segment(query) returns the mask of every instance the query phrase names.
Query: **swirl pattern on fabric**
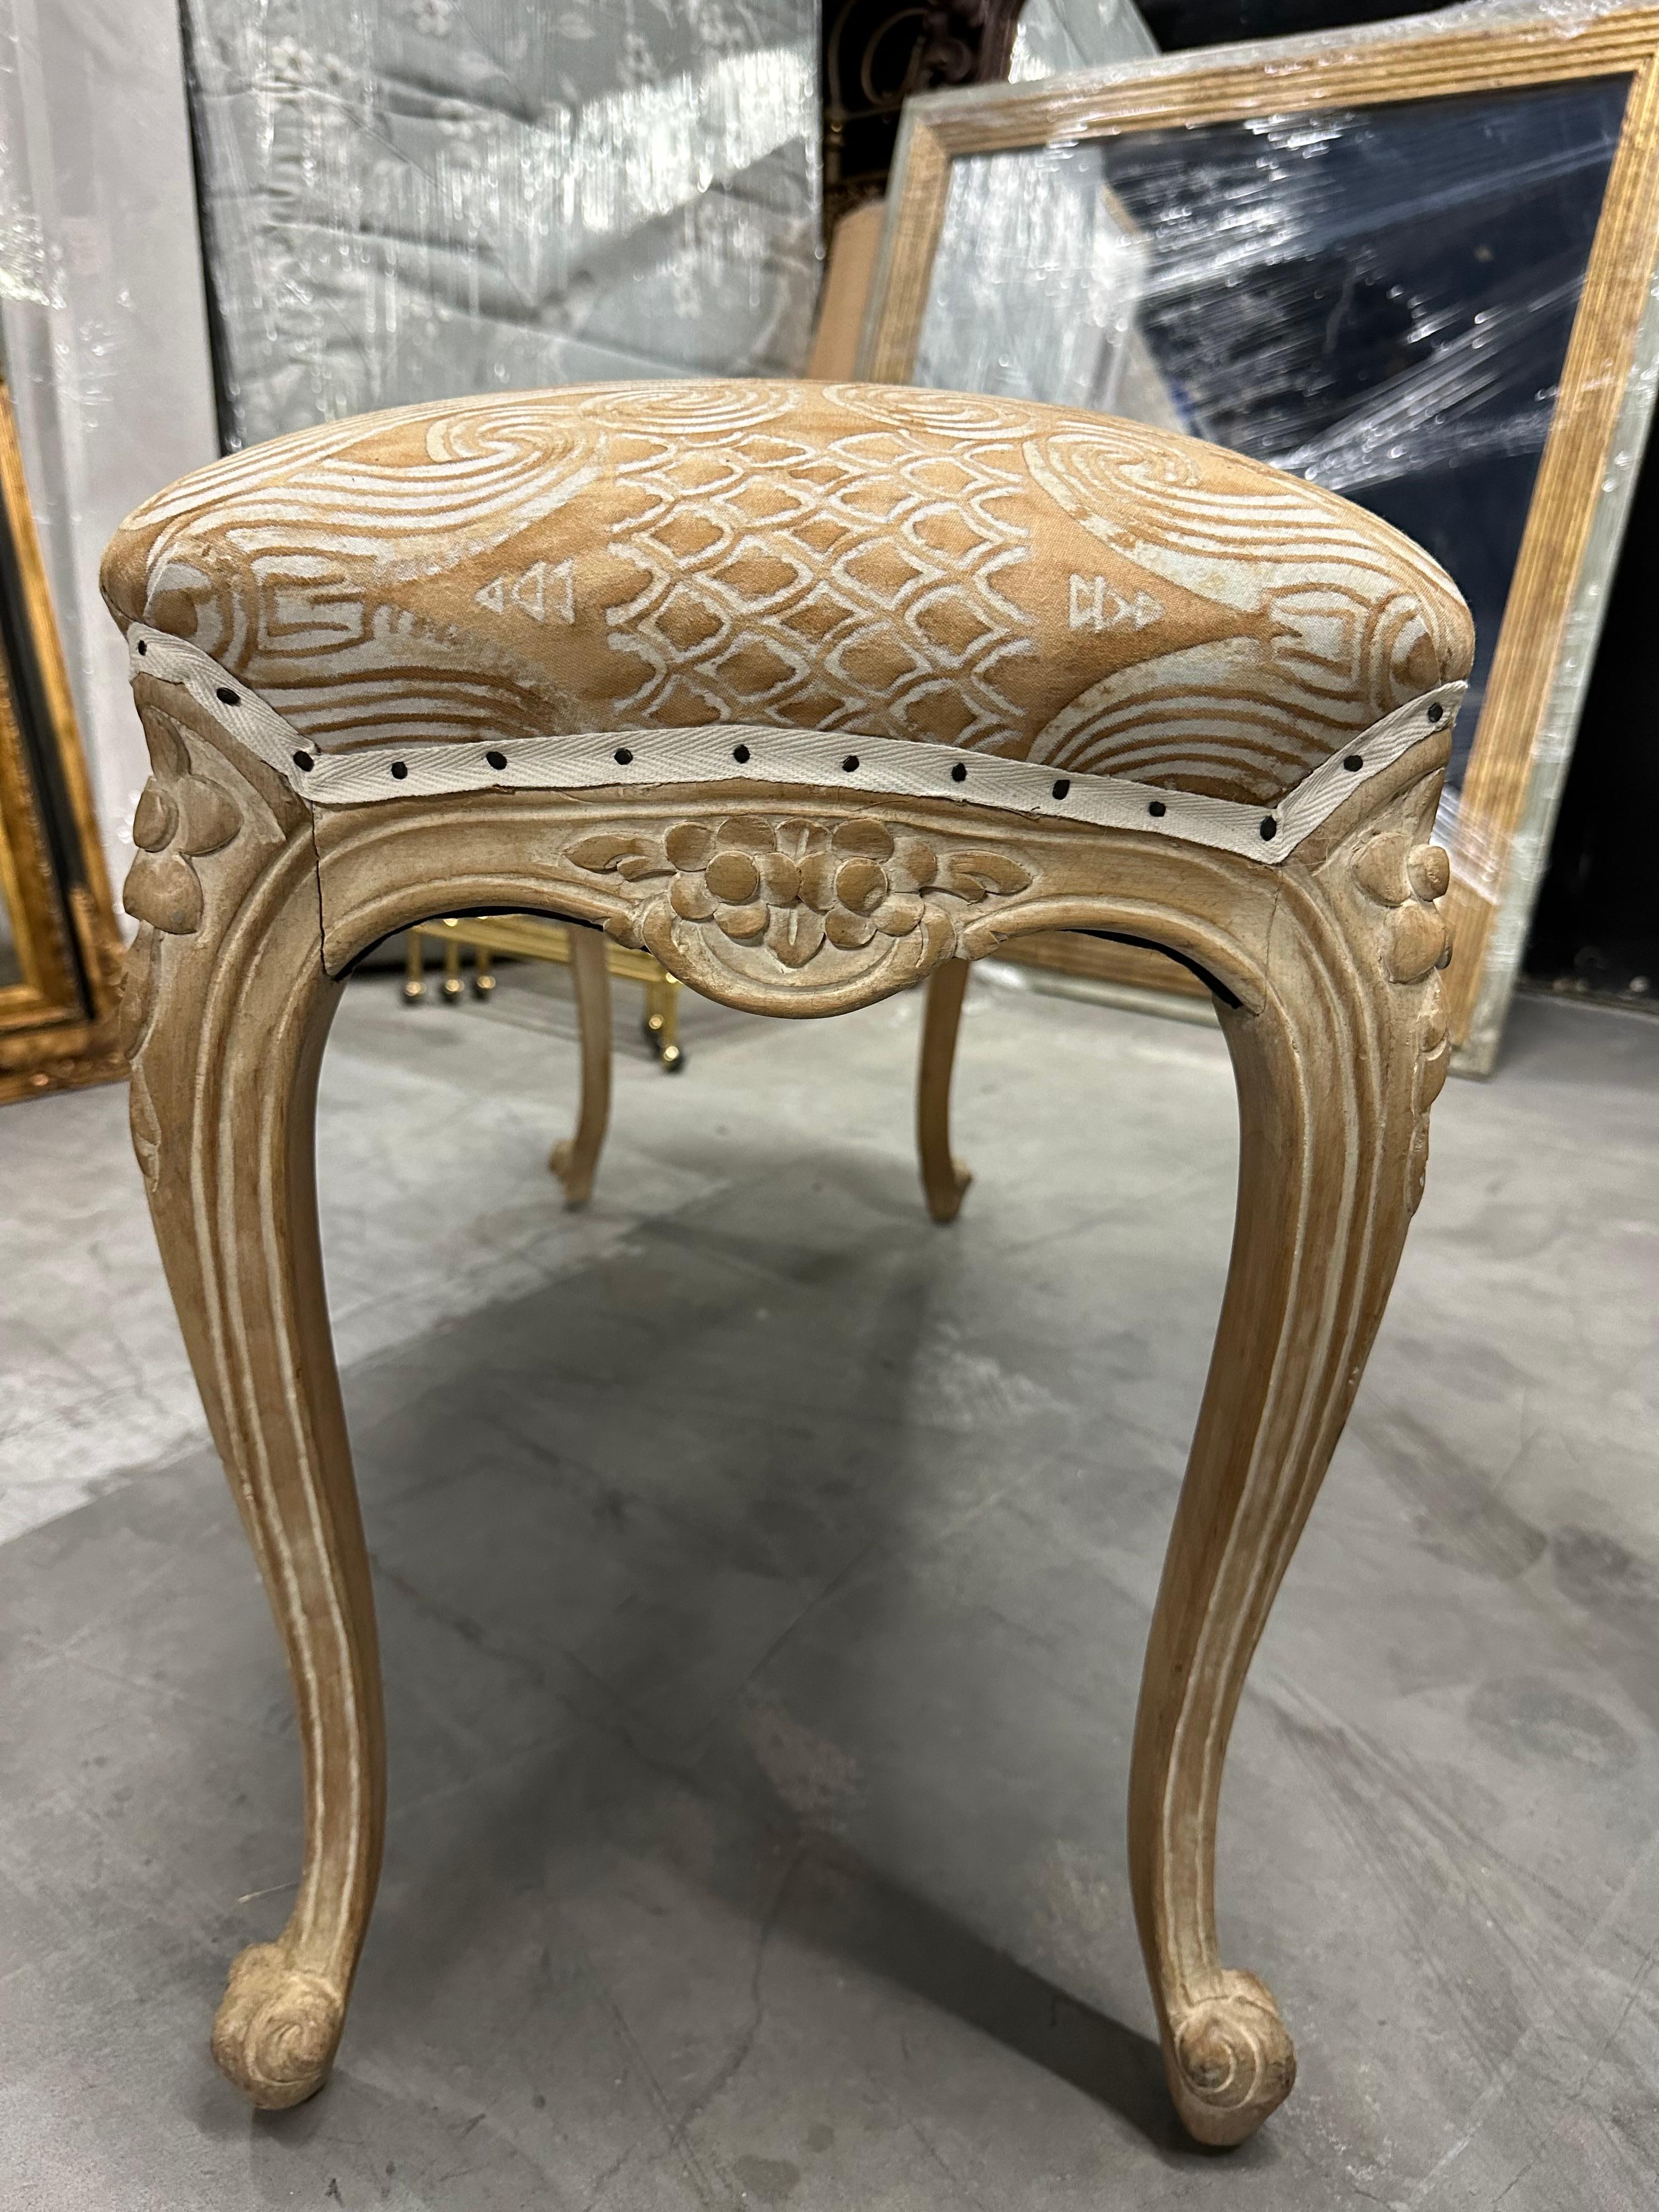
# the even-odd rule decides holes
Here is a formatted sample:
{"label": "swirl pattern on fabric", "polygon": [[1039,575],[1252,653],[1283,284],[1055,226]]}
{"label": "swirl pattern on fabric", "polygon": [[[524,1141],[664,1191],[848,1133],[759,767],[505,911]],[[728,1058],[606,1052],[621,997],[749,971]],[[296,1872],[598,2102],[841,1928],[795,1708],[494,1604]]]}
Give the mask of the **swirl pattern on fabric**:
{"label": "swirl pattern on fabric", "polygon": [[1216,447],[1123,422],[930,390],[736,381],[570,388],[410,407],[271,441],[188,477],[131,515],[106,556],[103,587],[114,614],[189,640],[265,699],[313,750],[740,722],[929,742],[1268,805],[1355,732],[1470,667],[1469,615],[1450,580],[1407,538],[1336,495]]}

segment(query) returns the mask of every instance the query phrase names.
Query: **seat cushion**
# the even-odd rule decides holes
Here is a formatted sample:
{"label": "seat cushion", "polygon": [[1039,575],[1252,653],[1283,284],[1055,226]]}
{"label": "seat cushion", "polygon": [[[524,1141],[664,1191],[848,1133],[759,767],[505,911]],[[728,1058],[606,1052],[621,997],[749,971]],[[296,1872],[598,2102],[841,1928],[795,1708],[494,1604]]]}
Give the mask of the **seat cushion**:
{"label": "seat cushion", "polygon": [[432,404],[323,427],[238,453],[174,485],[131,515],[106,554],[103,588],[114,615],[191,641],[270,704],[314,750],[744,722],[929,743],[1268,805],[1369,724],[1470,669],[1474,634],[1450,579],[1408,538],[1336,495],[1215,447],[1116,420],[962,395],[890,386],[733,381],[581,387]]}

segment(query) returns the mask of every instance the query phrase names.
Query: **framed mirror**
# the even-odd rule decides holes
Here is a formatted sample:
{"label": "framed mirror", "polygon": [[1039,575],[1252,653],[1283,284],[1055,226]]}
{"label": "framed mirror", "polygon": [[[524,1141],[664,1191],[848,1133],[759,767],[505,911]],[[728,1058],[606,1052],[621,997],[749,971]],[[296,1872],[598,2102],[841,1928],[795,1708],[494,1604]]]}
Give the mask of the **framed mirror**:
{"label": "framed mirror", "polygon": [[[1124,415],[1224,444],[1338,490],[1421,542],[1458,581],[1475,615],[1480,653],[1459,729],[1439,833],[1454,856],[1449,1012],[1465,1071],[1491,1067],[1518,963],[1652,402],[1659,323],[1652,295],[1659,235],[1659,10],[1492,21],[1468,10],[1345,33],[1231,48],[914,102],[902,133],[860,351],[861,374]],[[1047,959],[1122,983],[1179,990],[1182,980],[1160,956],[1093,945]]]}
{"label": "framed mirror", "polygon": [[114,1033],[120,949],[76,725],[22,470],[9,390],[0,377],[0,1103],[41,1091],[123,1078],[127,1070]]}

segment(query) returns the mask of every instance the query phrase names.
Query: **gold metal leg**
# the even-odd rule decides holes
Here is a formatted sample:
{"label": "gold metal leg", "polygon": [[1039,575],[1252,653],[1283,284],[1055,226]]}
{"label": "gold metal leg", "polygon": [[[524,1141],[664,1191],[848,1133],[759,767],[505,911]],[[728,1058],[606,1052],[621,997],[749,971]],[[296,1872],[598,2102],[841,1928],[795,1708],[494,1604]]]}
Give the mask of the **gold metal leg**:
{"label": "gold metal leg", "polygon": [[407,932],[406,945],[405,974],[403,991],[404,1000],[411,1004],[417,1003],[425,997],[423,943],[422,933],[416,927]]}
{"label": "gold metal leg", "polygon": [[491,969],[492,953],[480,944],[473,947],[474,963],[473,992],[478,999],[487,999],[495,988],[495,980]]}
{"label": "gold metal leg", "polygon": [[682,987],[678,979],[665,973],[644,984],[647,1010],[643,1028],[647,1041],[654,1047],[664,1073],[678,1073],[684,1066],[684,1054],[678,1038],[678,998]]}
{"label": "gold metal leg", "polygon": [[[443,976],[441,989],[444,1000],[452,1004],[459,1002],[464,991],[461,972],[461,945],[458,937],[452,934],[445,937],[443,946]],[[446,929],[453,929],[454,924],[447,922]]]}

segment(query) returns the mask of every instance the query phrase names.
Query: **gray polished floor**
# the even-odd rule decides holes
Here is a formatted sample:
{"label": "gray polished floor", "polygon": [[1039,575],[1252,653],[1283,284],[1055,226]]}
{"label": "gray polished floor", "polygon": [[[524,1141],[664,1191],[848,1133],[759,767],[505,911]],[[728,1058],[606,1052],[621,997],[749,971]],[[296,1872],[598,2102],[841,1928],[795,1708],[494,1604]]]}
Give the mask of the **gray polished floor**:
{"label": "gray polished floor", "polygon": [[1243,2151],[1204,2155],[1177,2136],[1165,2106],[1122,1866],[1122,1802],[1139,1653],[1224,1273],[1235,1154],[1230,1079],[1216,1033],[976,984],[963,1036],[958,1142],[979,1177],[953,1230],[925,1221],[908,1148],[914,1000],[833,1023],[765,1025],[692,1005],[682,1079],[623,1055],[613,1143],[592,1212],[567,1217],[541,1164],[573,1087],[568,1012],[554,978],[514,975],[492,1008],[404,1013],[385,980],[353,985],[326,1067],[320,1134],[328,1257],[381,1607],[393,1759],[388,1866],[334,2083],[294,2114],[254,2118],[210,2068],[204,2033],[232,1952],[281,1924],[297,1871],[297,1761],[287,1686],[258,1583],[189,1395],[110,1091],[0,1112],[0,2204],[25,2212],[225,2212],[278,2205],[621,2212],[752,2205],[803,2212],[1068,2212],[1087,2207],[1624,2212],[1659,2197],[1659,1023],[1522,1004],[1500,1076],[1444,1094],[1426,1199],[1355,1416],[1271,1624],[1239,1718],[1224,1798],[1219,1900],[1227,1957],[1270,1980],[1300,2044],[1293,2100]]}

